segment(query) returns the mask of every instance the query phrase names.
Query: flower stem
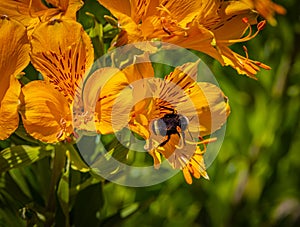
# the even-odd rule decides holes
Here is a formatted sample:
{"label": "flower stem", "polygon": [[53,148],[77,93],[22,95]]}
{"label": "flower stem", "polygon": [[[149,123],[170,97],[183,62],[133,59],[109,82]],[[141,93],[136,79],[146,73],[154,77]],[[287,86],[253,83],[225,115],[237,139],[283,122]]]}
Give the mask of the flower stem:
{"label": "flower stem", "polygon": [[50,185],[48,200],[46,207],[47,212],[51,215],[47,221],[46,220],[45,226],[52,226],[54,222],[55,218],[56,204],[56,196],[57,186],[60,178],[63,172],[65,166],[66,158],[65,150],[63,144],[56,144],[55,147],[54,152],[54,156],[52,160],[52,174],[51,178]]}

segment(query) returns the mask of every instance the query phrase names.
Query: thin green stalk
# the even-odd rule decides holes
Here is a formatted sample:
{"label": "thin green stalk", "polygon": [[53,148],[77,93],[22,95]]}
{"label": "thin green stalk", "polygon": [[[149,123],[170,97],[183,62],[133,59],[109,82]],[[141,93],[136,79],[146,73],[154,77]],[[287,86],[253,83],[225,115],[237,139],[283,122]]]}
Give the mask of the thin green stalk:
{"label": "thin green stalk", "polygon": [[52,173],[49,192],[48,201],[46,206],[46,210],[49,215],[49,219],[46,221],[45,226],[52,226],[53,223],[55,219],[56,203],[56,196],[57,186],[63,172],[63,170],[65,166],[66,160],[65,148],[62,144],[58,143],[60,144],[55,145],[54,158],[53,156],[52,163]]}

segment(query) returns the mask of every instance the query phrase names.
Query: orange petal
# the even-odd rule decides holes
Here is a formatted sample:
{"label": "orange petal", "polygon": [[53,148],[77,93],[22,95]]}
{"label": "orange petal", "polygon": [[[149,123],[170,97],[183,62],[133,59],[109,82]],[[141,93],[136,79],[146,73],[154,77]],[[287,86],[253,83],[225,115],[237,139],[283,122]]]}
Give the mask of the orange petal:
{"label": "orange petal", "polygon": [[169,14],[178,21],[180,21],[184,19],[189,15],[196,12],[197,13],[201,10],[201,6],[203,6],[204,5],[202,1],[194,0],[180,0],[172,1],[164,0],[159,2],[161,3],[159,4],[163,5],[163,8],[168,11]]}
{"label": "orange petal", "polygon": [[[194,63],[188,63],[176,68],[174,71],[165,78],[169,85],[167,87],[168,93],[164,92],[162,93],[166,93],[166,97],[162,97],[160,98],[172,100],[172,95],[174,100],[175,101],[170,102],[179,113],[182,114],[190,119],[189,130],[193,132],[199,132],[202,136],[210,134],[217,130],[225,123],[230,110],[227,100],[220,88],[210,83],[198,83],[194,80],[197,78],[197,68],[199,61]],[[194,116],[198,116],[198,118]]]}
{"label": "orange petal", "polygon": [[126,76],[129,83],[131,84],[137,81],[142,80],[145,78],[155,77],[154,76],[154,71],[152,66],[151,61],[148,54],[146,53],[142,54],[144,55],[138,55],[134,57],[134,59],[133,63],[122,70],[122,71],[125,75]]}
{"label": "orange petal", "polygon": [[50,85],[43,81],[32,81],[23,87],[22,90],[23,97],[22,98],[22,104],[21,113],[24,126],[26,130],[29,134],[35,138],[44,142],[52,143],[64,140],[70,136],[73,131],[72,126],[72,119],[69,105],[65,97],[59,92]]}
{"label": "orange petal", "polygon": [[[193,92],[190,96],[195,106],[198,113],[199,120],[200,126],[200,135],[203,136],[210,134],[221,128],[221,126],[225,123],[230,112],[230,109],[227,97],[226,98],[220,88],[215,85],[210,83],[201,82],[197,84],[201,91],[202,92]],[[190,122],[190,126],[191,126],[190,130],[193,131],[193,124],[194,123]]]}
{"label": "orange petal", "polygon": [[0,1],[0,15],[5,15],[9,16],[9,17],[19,21],[27,27],[38,23],[39,21],[38,15],[40,16],[43,14],[35,14],[38,12],[42,12],[48,9],[47,8],[46,6],[42,4],[42,1],[28,0],[20,0],[16,1],[14,0],[3,0],[5,1]]}
{"label": "orange petal", "polygon": [[275,26],[277,23],[276,19],[274,17],[275,13],[281,14],[285,14],[286,12],[285,8],[275,3],[270,0],[262,0],[258,1],[250,0],[242,0],[242,2],[243,2],[249,6],[252,9],[256,10],[262,17],[266,18],[271,25]]}
{"label": "orange petal", "polygon": [[30,48],[26,33],[26,28],[20,23],[10,19],[6,17],[2,17],[0,20],[0,27],[1,31],[0,38],[0,43],[1,47],[0,52],[0,70],[1,74],[0,81],[1,85],[0,98],[1,101],[5,92],[8,88],[8,84],[10,80],[10,75],[17,76],[28,64],[30,59],[29,54]]}
{"label": "orange petal", "polygon": [[[156,104],[155,99],[154,99],[150,97],[137,102],[136,102],[138,94],[143,94],[144,91],[140,91],[136,89],[134,89],[134,104],[135,104],[131,111],[130,116],[130,120],[129,125],[130,129],[141,136],[145,139],[149,139],[151,133],[150,132],[149,126],[152,120],[159,117],[160,112],[158,107]],[[140,88],[143,89],[147,89],[144,87]]]}
{"label": "orange petal", "polygon": [[[19,82],[14,76],[10,76],[10,80],[8,85],[9,87],[6,92],[2,100],[0,108],[0,140],[3,140],[7,138],[17,129],[19,122],[19,118],[17,108],[18,110],[19,101],[18,99],[20,94],[21,88],[21,86]],[[1,88],[2,90],[2,86],[1,84]]]}
{"label": "orange petal", "polygon": [[62,12],[64,12],[64,16],[68,17],[72,19],[76,19],[76,12],[80,9],[83,4],[84,3],[80,0],[47,0],[47,2],[59,9]]}
{"label": "orange petal", "polygon": [[145,16],[144,18],[154,15],[158,13],[157,10],[157,8],[159,5],[160,0],[148,0],[149,4],[148,2],[148,5]]}
{"label": "orange petal", "polygon": [[140,21],[144,18],[147,13],[148,8],[150,3],[151,3],[151,0],[132,0],[131,3],[131,16],[136,23],[139,24]]}
{"label": "orange petal", "polygon": [[135,118],[131,117],[131,121],[129,122],[129,126],[130,130],[136,133],[140,136],[144,138],[144,139],[148,139],[150,135],[149,128],[149,123],[148,119],[145,115],[141,114],[137,114],[134,110]]}
{"label": "orange petal", "polygon": [[120,13],[124,14],[128,16],[131,16],[131,5],[129,0],[121,0],[123,1],[115,0],[98,0],[98,2],[110,11],[114,16],[118,17],[117,15]]}
{"label": "orange petal", "polygon": [[[218,53],[213,44],[215,42],[214,38],[215,38],[213,33],[198,22],[192,22],[189,26],[189,28],[181,35],[174,35],[172,34],[168,36],[162,37],[162,41],[174,44],[182,47],[199,51],[209,55],[217,60],[222,63],[223,61],[220,54]],[[194,38],[196,37],[202,37],[200,38]]]}
{"label": "orange petal", "polygon": [[[128,125],[129,119],[129,114],[132,107],[133,106],[132,101],[132,89],[128,87],[123,87],[123,89],[117,88],[114,86],[113,81],[111,81],[102,89],[100,97],[101,101],[97,103],[96,107],[96,111],[101,110],[96,113],[100,123],[96,125],[98,129],[101,134],[114,133],[119,130]],[[115,87],[117,89],[112,89]]]}
{"label": "orange petal", "polygon": [[154,161],[154,168],[158,169],[160,167],[161,161],[161,157],[160,153],[155,150],[157,149],[152,149],[154,150],[150,150],[149,153],[152,157]]}
{"label": "orange petal", "polygon": [[183,171],[182,169],[184,176],[184,177],[186,181],[188,184],[192,184],[192,178],[190,173],[187,167],[185,167],[184,169],[183,167]]}
{"label": "orange petal", "polygon": [[129,86],[128,78],[119,70],[115,68],[101,68],[93,73],[86,81],[83,93],[84,109],[89,112],[95,113],[95,118],[97,131],[104,134],[112,133],[126,126],[129,120],[129,114],[132,107],[132,90]]}
{"label": "orange petal", "polygon": [[[238,39],[242,37],[246,31],[249,26],[253,24],[257,24],[257,20],[258,14],[252,11],[247,5],[242,2],[238,1],[230,1],[228,2],[224,2],[221,7],[219,11],[220,16],[220,20],[212,25],[209,29],[213,32],[216,38],[217,42],[220,40],[229,40]],[[247,18],[247,23],[244,22],[243,18]]]}
{"label": "orange petal", "polygon": [[118,24],[119,28],[121,28],[123,32],[120,32],[119,37],[118,35],[117,46],[118,46],[122,44],[133,43],[137,41],[142,41],[141,37],[141,33],[138,26],[130,16],[120,13],[115,16],[118,18]]}
{"label": "orange petal", "polygon": [[203,156],[204,151],[201,151],[199,147],[197,147],[195,152],[190,160],[187,164],[187,165],[182,168],[183,173],[186,181],[189,185],[190,184],[192,183],[192,179],[191,175],[196,178],[199,179],[201,176],[205,178],[205,179],[209,179],[208,175],[206,171]]}
{"label": "orange petal", "polygon": [[18,106],[18,99],[20,92],[20,85],[15,77],[26,67],[30,60],[29,55],[30,48],[27,37],[25,27],[21,24],[13,20],[3,16],[0,20],[0,27],[1,31],[0,36],[0,74],[1,72],[0,81],[0,123],[1,127],[0,132],[0,139],[5,139],[17,128],[19,119],[18,118],[17,108]]}
{"label": "orange petal", "polygon": [[115,0],[98,0],[98,2],[110,11],[113,15],[119,19],[122,14],[132,18],[133,21],[137,24],[146,17],[157,13],[157,9],[156,8],[159,4],[159,0],[130,0],[132,1],[126,0],[121,1]]}
{"label": "orange petal", "polygon": [[[186,166],[194,155],[197,146],[194,144],[188,144],[184,142],[184,136],[181,134],[180,136],[176,134],[171,134],[169,141],[168,141],[162,146],[158,146],[155,150],[163,155],[174,169],[181,169]],[[163,142],[168,139],[166,135],[165,137],[158,141],[156,142],[160,143]]]}
{"label": "orange petal", "polygon": [[171,73],[165,77],[165,81],[168,82],[172,82],[173,85],[176,86],[175,85],[181,88],[182,90],[187,91],[189,90],[189,87],[191,87],[195,85],[196,83],[198,71],[198,67],[200,60],[196,61],[198,62],[190,63],[190,62],[183,65],[175,68],[174,72]]}
{"label": "orange petal", "polygon": [[223,45],[219,45],[218,48],[220,53],[221,53],[224,60],[225,65],[228,65],[234,68],[240,74],[245,74],[249,77],[253,79],[257,79],[255,75],[256,75],[258,71],[262,68],[268,70],[272,69],[270,67],[260,62],[252,60],[246,57],[244,57],[234,52],[228,47]]}
{"label": "orange petal", "polygon": [[129,122],[129,116],[133,106],[134,95],[133,90],[138,89],[142,86],[144,82],[143,79],[147,77],[153,77],[154,72],[151,64],[147,56],[136,56],[132,64],[128,66],[121,71],[115,68],[102,68],[96,71],[91,76],[90,75],[85,83],[83,96],[84,104],[84,109],[89,112],[95,112],[96,116],[95,120],[96,122],[96,127],[99,132],[103,134],[112,133],[126,126]]}
{"label": "orange petal", "polygon": [[41,22],[48,21],[54,18],[58,18],[62,17],[71,19],[76,20],[76,13],[82,5],[82,1],[78,0],[61,0],[57,1],[55,0],[51,0],[45,1],[49,3],[54,7],[48,8],[39,0],[17,0],[19,1],[12,0],[6,0],[0,2],[0,15],[6,15],[21,22],[28,28],[28,35],[30,36],[34,28]]}
{"label": "orange petal", "polygon": [[[51,22],[42,23],[37,27],[32,36],[32,53],[31,57],[34,67],[41,72],[45,79],[47,81],[51,83],[67,97],[70,103],[73,101],[76,90],[82,83],[82,78],[89,69],[93,63],[94,55],[93,49],[90,38],[87,35],[80,24],[72,20],[56,20]],[[72,31],[72,36],[70,36],[70,31]]]}

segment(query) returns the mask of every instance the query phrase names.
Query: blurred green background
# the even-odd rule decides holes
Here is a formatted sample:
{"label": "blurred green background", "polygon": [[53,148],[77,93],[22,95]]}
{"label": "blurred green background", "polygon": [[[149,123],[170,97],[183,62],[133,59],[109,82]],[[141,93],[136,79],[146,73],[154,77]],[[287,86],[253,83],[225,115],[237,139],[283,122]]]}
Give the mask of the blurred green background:
{"label": "blurred green background", "polygon": [[[221,67],[219,63],[209,58],[205,59],[215,76],[224,92],[229,98],[232,112],[228,120],[225,139],[221,149],[216,159],[208,169],[209,181],[204,179],[194,180],[193,185],[187,185],[181,173],[161,184],[144,188],[131,188],[109,183],[95,183],[82,190],[75,196],[71,197],[73,207],[71,211],[71,222],[76,226],[138,226],[142,227],[151,226],[245,226],[300,226],[300,125],[299,121],[300,111],[300,15],[296,0],[278,2],[287,9],[287,14],[283,16],[277,15],[278,26],[274,27],[269,25],[254,39],[246,43],[250,57],[271,66],[272,70],[259,72],[257,81],[248,78],[237,74],[235,70],[228,67]],[[33,220],[39,214],[29,210],[43,210],[43,196],[47,194],[47,182],[49,181],[50,171],[38,171],[49,165],[48,159],[44,159],[35,163],[31,166],[9,171],[1,174],[0,183],[0,226],[22,226],[26,224],[19,216],[31,216]],[[238,52],[243,50],[242,44],[232,47]],[[25,214],[18,210],[25,206],[28,207]],[[79,173],[74,172],[73,181]],[[4,141],[0,146],[5,147]]]}

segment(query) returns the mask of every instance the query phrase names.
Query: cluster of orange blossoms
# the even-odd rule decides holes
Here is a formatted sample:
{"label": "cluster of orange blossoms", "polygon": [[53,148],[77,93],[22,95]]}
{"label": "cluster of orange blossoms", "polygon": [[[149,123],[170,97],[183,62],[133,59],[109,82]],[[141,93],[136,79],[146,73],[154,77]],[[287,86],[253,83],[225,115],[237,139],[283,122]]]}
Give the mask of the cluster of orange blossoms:
{"label": "cluster of orange blossoms", "polygon": [[[90,38],[76,18],[76,13],[84,3],[79,0],[48,0],[44,1],[34,0],[1,0],[0,5],[0,73],[0,140],[7,139],[17,128],[21,117],[22,123],[28,134],[41,141],[48,143],[54,143],[71,140],[75,127],[89,131],[91,123],[98,134],[107,134],[116,132],[112,122],[113,104],[118,106],[116,113],[119,117],[119,126],[128,125],[129,129],[146,139],[146,148],[152,156],[156,168],[161,162],[161,154],[165,157],[175,169],[182,169],[187,182],[192,183],[191,175],[197,178],[207,177],[203,156],[208,139],[200,139],[195,142],[186,139],[178,125],[173,129],[176,131],[168,134],[167,142],[163,143],[156,137],[151,124],[157,119],[166,119],[166,116],[185,117],[189,124],[189,130],[199,138],[210,134],[217,130],[225,123],[230,111],[227,99],[219,88],[209,83],[199,83],[194,80],[198,63],[191,62],[177,68],[163,79],[154,78],[154,72],[148,57],[157,47],[137,46],[145,52],[137,58],[145,58],[144,63],[132,64],[121,70],[109,67],[98,70],[94,74],[99,80],[109,74],[113,74],[97,94],[95,107],[87,119],[75,118],[80,104],[76,100],[83,95],[79,93],[84,83],[83,79],[94,63],[94,49]],[[259,68],[270,69],[266,64],[249,59],[245,48],[246,56],[242,56],[232,51],[229,46],[235,43],[247,41],[255,37],[264,26],[266,21],[256,21],[259,14],[275,25],[274,12],[284,14],[284,9],[268,0],[249,0],[231,1],[213,0],[207,1],[173,0],[100,0],[98,2],[108,9],[116,19],[120,32],[112,43],[113,47],[145,41],[160,41],[199,51],[209,55],[224,65],[228,65],[236,69],[238,73],[254,78]],[[25,84],[20,82],[20,77],[27,77],[22,72],[30,62],[41,74],[44,79],[31,81]],[[143,84],[143,90],[149,91],[151,97],[136,103],[135,99],[141,91],[138,86],[126,90],[133,82],[147,78],[148,83]],[[130,111],[129,117],[121,116],[134,103]],[[93,89],[94,84],[85,83],[86,88]],[[252,31],[252,25],[256,25],[256,31]],[[86,99],[92,98],[87,95]]]}

